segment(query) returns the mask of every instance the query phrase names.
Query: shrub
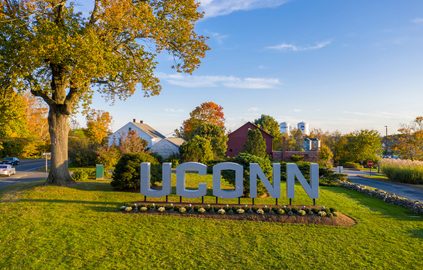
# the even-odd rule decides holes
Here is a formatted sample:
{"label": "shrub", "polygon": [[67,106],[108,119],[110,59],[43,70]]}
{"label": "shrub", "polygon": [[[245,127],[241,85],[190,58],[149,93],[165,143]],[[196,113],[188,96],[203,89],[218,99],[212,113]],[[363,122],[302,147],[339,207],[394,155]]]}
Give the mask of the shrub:
{"label": "shrub", "polygon": [[197,135],[190,140],[181,145],[180,149],[182,160],[186,161],[206,163],[211,160],[213,160],[214,156],[210,142],[210,141]]}
{"label": "shrub", "polygon": [[85,171],[81,171],[77,170],[79,171],[74,171],[72,174],[72,179],[75,181],[84,181],[88,180],[88,175]]}
{"label": "shrub", "polygon": [[113,179],[111,185],[115,188],[119,190],[125,190],[134,191],[139,190],[140,186],[140,164],[143,162],[150,162],[151,166],[151,180],[152,184],[161,181],[161,167],[157,159],[150,155],[146,153],[133,153],[129,154],[124,154],[120,159],[117,164],[113,173]]}
{"label": "shrub", "polygon": [[[244,187],[244,191],[243,195],[246,196],[249,194],[250,190],[250,180],[249,182],[250,172],[249,168],[251,163],[258,163],[261,168],[268,179],[271,180],[272,170],[271,161],[267,158],[263,158],[246,153],[241,153],[236,157],[232,161],[239,164],[243,166],[244,172],[244,179],[243,183]],[[232,171],[222,171],[222,175],[230,184],[235,185],[235,173]],[[260,196],[266,194],[266,190],[264,186],[261,181],[257,181],[257,194]]]}
{"label": "shrub", "polygon": [[383,159],[380,164],[381,164],[381,170],[390,180],[400,182],[414,184],[423,184],[423,161],[399,160],[387,159]]}
{"label": "shrub", "polygon": [[358,164],[360,163],[350,162],[346,162],[342,165],[346,168],[361,169],[363,168],[362,165]]}
{"label": "shrub", "polygon": [[86,181],[90,179],[95,179],[95,168],[70,168],[70,170],[72,173],[72,179],[75,181]]}
{"label": "shrub", "polygon": [[304,160],[304,156],[302,155],[293,154],[290,158],[290,159],[292,162],[296,162],[303,161]]}
{"label": "shrub", "polygon": [[114,146],[108,147],[100,147],[97,151],[97,160],[96,160],[98,164],[103,164],[107,172],[115,167],[120,158],[122,154],[122,153],[119,148],[113,145]]}

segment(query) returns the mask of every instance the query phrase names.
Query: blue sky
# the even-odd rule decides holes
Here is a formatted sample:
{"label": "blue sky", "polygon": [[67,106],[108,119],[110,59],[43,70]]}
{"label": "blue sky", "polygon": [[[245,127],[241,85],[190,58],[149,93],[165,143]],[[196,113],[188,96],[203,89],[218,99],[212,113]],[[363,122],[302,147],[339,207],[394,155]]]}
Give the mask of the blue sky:
{"label": "blue sky", "polygon": [[[375,129],[384,133],[384,126],[388,125],[390,134],[395,132],[401,123],[407,123],[423,113],[423,1],[417,0],[345,0],[341,1],[333,0],[202,0],[202,8],[207,15],[197,26],[197,31],[210,37],[208,43],[211,48],[199,69],[191,76],[177,74],[169,68],[173,63],[167,56],[160,57],[160,64],[157,73],[161,78],[163,89],[159,96],[144,98],[141,90],[125,101],[117,101],[112,107],[97,94],[94,98],[93,107],[110,112],[113,117],[113,131],[134,118],[142,119],[166,135],[170,135],[188,116],[190,111],[202,102],[212,100],[224,107],[227,128],[233,130],[247,121],[251,121],[263,114],[273,115],[279,122],[286,121],[294,124],[300,121],[307,121],[312,128],[320,128],[324,130],[347,132],[364,128]],[[77,117],[83,126],[83,117]]]}

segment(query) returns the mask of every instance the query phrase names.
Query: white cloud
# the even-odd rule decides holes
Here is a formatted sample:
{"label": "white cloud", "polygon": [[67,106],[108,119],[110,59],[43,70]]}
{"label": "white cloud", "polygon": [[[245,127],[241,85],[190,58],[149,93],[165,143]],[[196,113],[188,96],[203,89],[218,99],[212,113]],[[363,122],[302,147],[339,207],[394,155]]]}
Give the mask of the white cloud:
{"label": "white cloud", "polygon": [[180,108],[165,108],[164,111],[168,113],[180,113],[184,112],[184,110]]}
{"label": "white cloud", "polygon": [[223,44],[224,40],[229,36],[227,35],[226,35],[216,32],[209,32],[207,33],[206,33],[209,37],[213,39],[219,44]]}
{"label": "white cloud", "polygon": [[208,88],[223,87],[227,88],[250,89],[270,89],[275,87],[281,85],[280,79],[274,78],[247,77],[244,78],[232,76],[207,76],[209,75],[199,76],[178,74],[166,74],[162,73],[158,74],[159,78],[163,80],[172,85],[183,87],[192,88]]}
{"label": "white cloud", "polygon": [[279,45],[269,46],[265,48],[267,49],[281,51],[289,51],[296,52],[307,51],[323,49],[333,43],[332,42],[331,40],[327,40],[325,41],[316,42],[315,44],[307,46],[298,46],[294,44],[287,43],[277,44]]}
{"label": "white cloud", "polygon": [[417,24],[423,24],[423,18],[414,18],[412,21],[412,23]]}
{"label": "white cloud", "polygon": [[238,11],[244,11],[263,8],[272,8],[280,6],[286,3],[288,0],[199,0],[201,8],[201,10],[205,12],[205,18],[207,18],[225,15]]}
{"label": "white cloud", "polygon": [[258,112],[259,110],[259,108],[257,107],[251,107],[246,110],[249,112]]}

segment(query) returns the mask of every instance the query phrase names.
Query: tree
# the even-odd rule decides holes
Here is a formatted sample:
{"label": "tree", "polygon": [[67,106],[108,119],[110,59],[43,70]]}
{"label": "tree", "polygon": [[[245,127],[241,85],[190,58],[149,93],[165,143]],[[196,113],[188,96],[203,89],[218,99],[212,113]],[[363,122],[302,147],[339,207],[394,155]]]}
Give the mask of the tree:
{"label": "tree", "polygon": [[182,160],[189,162],[197,162],[206,163],[213,160],[213,153],[210,141],[197,135],[190,140],[181,145],[180,150]]}
{"label": "tree", "polygon": [[375,161],[379,159],[382,152],[382,147],[380,134],[375,130],[360,130],[347,135],[347,142],[346,146],[347,152],[347,161],[358,162],[362,164],[367,160],[371,160]]}
{"label": "tree", "polygon": [[274,137],[273,144],[273,148],[276,149],[281,149],[282,147],[282,135],[280,131],[279,123],[271,116],[262,114],[261,117],[255,120],[254,123],[268,133]]}
{"label": "tree", "polygon": [[249,129],[247,136],[247,140],[245,144],[243,152],[262,158],[268,157],[267,156],[266,148],[266,144],[265,140],[262,135],[260,130],[257,128],[253,129]]}
{"label": "tree", "polygon": [[418,116],[411,124],[405,125],[405,124],[398,130],[400,133],[398,137],[398,141],[394,147],[394,150],[398,152],[401,158],[405,159],[418,160],[423,160],[423,116]]}
{"label": "tree", "polygon": [[120,141],[119,148],[120,149],[122,153],[136,153],[145,152],[145,150],[148,144],[144,139],[140,138],[134,130],[130,130],[127,135],[122,137]]}
{"label": "tree", "polygon": [[202,124],[207,123],[212,124],[221,128],[224,129],[224,122],[225,120],[223,111],[223,107],[215,103],[210,101],[211,102],[205,102],[195,108],[190,114],[190,118],[189,118],[183,122],[182,126],[179,130],[175,130],[176,136],[186,139],[184,140],[189,140],[196,135],[193,135],[194,130]]}
{"label": "tree", "polygon": [[327,145],[323,144],[322,144],[320,148],[319,155],[319,165],[326,168],[332,168],[332,162],[333,154],[329,147]]}
{"label": "tree", "polygon": [[87,116],[87,135],[93,143],[100,145],[104,144],[107,138],[111,131],[110,124],[111,126],[112,119],[111,115],[107,112],[102,111],[98,110],[93,110]]}
{"label": "tree", "polygon": [[174,68],[179,72],[191,73],[198,67],[208,48],[205,42],[205,37],[197,35],[194,24],[203,16],[198,10],[199,4],[196,0],[147,0],[143,1],[123,0],[118,1],[102,0],[93,0],[93,8],[87,17],[73,9],[76,2],[64,0],[36,1],[0,0],[0,82],[4,91],[28,90],[34,95],[42,98],[49,107],[48,119],[52,153],[51,168],[47,181],[49,183],[63,185],[73,182],[68,171],[68,150],[69,116],[74,114],[78,104],[83,100],[87,104],[95,90],[111,98],[126,98],[134,93],[137,85],[141,85],[146,96],[159,94],[161,89],[159,80],[154,73],[157,64],[156,59],[158,54],[165,51],[174,56],[175,62]]}
{"label": "tree", "polygon": [[301,130],[299,129],[295,129],[291,130],[290,150],[295,151],[304,151],[304,136]]}
{"label": "tree", "polygon": [[197,135],[210,141],[215,160],[224,158],[226,156],[227,144],[228,137],[225,133],[224,128],[218,126],[213,124],[206,123],[202,123],[192,132],[193,136]]}

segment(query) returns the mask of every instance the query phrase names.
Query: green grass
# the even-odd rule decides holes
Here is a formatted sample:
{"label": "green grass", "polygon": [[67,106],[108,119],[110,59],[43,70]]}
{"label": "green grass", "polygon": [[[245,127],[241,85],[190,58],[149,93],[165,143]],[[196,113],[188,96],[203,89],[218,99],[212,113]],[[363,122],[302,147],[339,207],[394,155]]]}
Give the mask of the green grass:
{"label": "green grass", "polygon": [[367,175],[359,175],[359,177],[370,179],[381,180],[389,180],[388,177],[382,174],[374,174],[372,173],[371,175],[365,174]]}
{"label": "green grass", "polygon": [[[143,199],[141,194],[113,191],[107,181],[77,183],[74,187],[43,186],[39,183],[14,186],[1,193],[0,212],[0,269],[163,269],[188,269],[192,268],[225,269],[370,269],[422,269],[423,231],[423,217],[415,215],[402,208],[386,204],[382,201],[351,191],[337,187],[321,187],[319,204],[335,208],[357,220],[358,224],[349,228],[312,225],[286,224],[245,221],[203,219],[139,214],[124,214],[115,210],[124,203]],[[309,204],[310,200],[298,186],[294,204]],[[196,177],[190,175],[187,185],[206,180],[210,188],[211,176]],[[272,199],[261,199],[257,203],[272,203]],[[177,201],[177,197],[172,195],[171,200]],[[286,186],[281,186],[283,194]]]}

